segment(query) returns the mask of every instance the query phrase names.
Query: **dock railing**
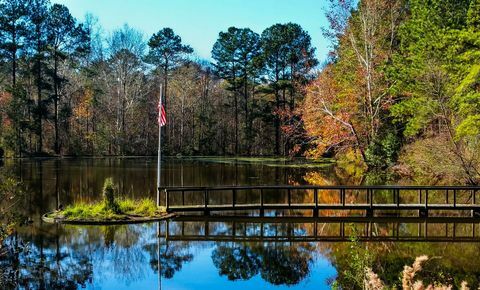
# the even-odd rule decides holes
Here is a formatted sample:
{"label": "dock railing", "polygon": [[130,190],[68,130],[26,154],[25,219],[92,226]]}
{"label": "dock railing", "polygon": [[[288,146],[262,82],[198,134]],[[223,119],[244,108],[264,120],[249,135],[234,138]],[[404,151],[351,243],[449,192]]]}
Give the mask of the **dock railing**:
{"label": "dock railing", "polygon": [[235,211],[260,210],[261,216],[265,210],[313,210],[313,216],[319,216],[319,211],[328,210],[358,210],[365,211],[366,216],[373,216],[374,211],[385,210],[418,211],[419,216],[424,217],[428,216],[429,211],[468,211],[470,216],[480,217],[480,203],[477,203],[477,194],[480,190],[479,186],[392,186],[385,185],[379,186],[321,186],[303,185],[301,186],[230,186],[208,187],[174,187],[160,188],[165,194],[165,204],[167,212],[183,212],[202,211],[207,214],[213,211]]}

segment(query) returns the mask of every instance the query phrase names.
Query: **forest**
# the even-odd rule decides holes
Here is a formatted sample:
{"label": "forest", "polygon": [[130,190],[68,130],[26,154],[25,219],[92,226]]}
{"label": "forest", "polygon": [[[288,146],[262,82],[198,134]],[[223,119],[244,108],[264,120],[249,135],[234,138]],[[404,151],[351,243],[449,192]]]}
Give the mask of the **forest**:
{"label": "forest", "polygon": [[102,156],[155,155],[157,148],[157,105],[161,86],[168,120],[164,132],[164,153],[168,155],[303,156],[311,158],[330,157],[356,163],[367,169],[379,169],[430,183],[456,183],[479,184],[480,175],[480,0],[375,0],[347,1],[329,0],[326,11],[329,26],[322,30],[332,45],[326,62],[319,62],[309,33],[296,23],[276,23],[259,33],[248,28],[226,27],[212,44],[211,61],[196,57],[192,48],[168,26],[149,36],[126,24],[113,31],[105,32],[96,17],[89,14],[81,21],[73,17],[66,6],[51,3],[47,0],[1,0],[0,6],[0,146],[7,156],[17,157],[38,156]]}

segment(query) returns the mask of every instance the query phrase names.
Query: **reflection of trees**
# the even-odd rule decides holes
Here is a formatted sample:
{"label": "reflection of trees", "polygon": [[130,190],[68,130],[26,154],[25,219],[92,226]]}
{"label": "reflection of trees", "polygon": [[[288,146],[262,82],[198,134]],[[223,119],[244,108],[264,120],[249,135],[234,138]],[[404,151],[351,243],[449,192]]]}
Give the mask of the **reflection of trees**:
{"label": "reflection of trees", "polygon": [[240,247],[237,243],[232,245],[220,245],[212,252],[212,259],[214,264],[219,270],[220,275],[226,275],[229,280],[246,280],[251,278],[259,273],[264,280],[275,285],[293,285],[297,284],[305,278],[310,272],[310,268],[313,263],[314,246],[309,244],[294,245],[274,244],[257,244],[249,245],[245,244]]}
{"label": "reflection of trees", "polygon": [[267,247],[264,252],[262,262],[262,271],[261,275],[263,279],[275,285],[280,285],[284,284],[289,285],[295,285],[305,278],[308,274],[310,269],[310,265],[313,261],[311,250],[306,250],[299,247],[291,246],[293,247],[285,247]]}
{"label": "reflection of trees", "polygon": [[[143,234],[148,234],[142,231],[142,227],[135,225],[124,225],[120,226],[106,226],[104,232],[104,240],[107,245],[107,239],[113,239],[115,247],[114,245],[107,249],[113,271],[119,280],[123,280],[127,283],[137,280],[144,276],[145,268],[143,267],[146,258],[140,242],[140,238]],[[113,244],[110,240],[108,243]]]}
{"label": "reflection of trees", "polygon": [[[158,257],[158,249],[160,254],[160,267],[162,277],[169,279],[173,277],[175,273],[181,270],[183,264],[189,262],[193,261],[193,255],[189,251],[190,248],[188,244],[173,243],[175,244],[162,242],[160,245],[153,243],[145,245],[144,248],[150,255],[150,265],[153,270],[158,273],[159,264]],[[157,247],[160,246],[160,249]]]}
{"label": "reflection of trees", "polygon": [[[480,260],[471,258],[477,256],[480,249],[480,244],[475,242],[471,243],[406,242],[400,243],[360,243],[361,250],[367,250],[372,257],[372,268],[388,286],[399,282],[398,276],[405,266],[411,264],[417,256],[424,255],[431,257],[435,257],[423,265],[423,270],[419,273],[417,278],[427,284],[438,282],[452,284],[460,289],[460,281],[467,281],[470,289],[477,289],[480,285]],[[330,249],[324,251],[326,256],[330,256],[329,258],[336,269],[338,274],[336,281],[342,289],[356,289],[350,285],[352,280],[345,276],[346,272],[352,269],[353,261],[353,257],[362,257],[358,253],[358,249],[351,247],[351,243],[333,243],[329,245]]]}
{"label": "reflection of trees", "polygon": [[[27,228],[21,228],[17,240],[15,236],[10,237],[7,242],[11,245],[7,254],[0,258],[0,289],[13,289],[17,288],[36,289],[74,289],[81,288],[92,282],[94,264],[96,269],[95,279],[97,283],[101,281],[106,273],[110,273],[118,280],[128,283],[142,278],[149,269],[148,260],[149,255],[143,248],[144,244],[152,243],[156,244],[156,232],[154,228],[137,225],[100,227],[96,226],[63,226],[43,224],[39,226],[35,224]],[[23,252],[21,247],[14,245],[22,244],[22,241],[30,241],[27,248]]]}
{"label": "reflection of trees", "polygon": [[212,252],[212,259],[215,266],[219,269],[220,275],[226,275],[229,280],[247,280],[258,274],[259,269],[261,266],[261,261],[259,255],[256,253],[251,251],[250,247],[245,246],[243,247],[235,247],[219,246]]}
{"label": "reflection of trees", "polygon": [[14,289],[18,288],[31,289],[76,289],[79,287],[85,287],[86,283],[92,278],[93,270],[93,266],[87,255],[76,253],[77,254],[69,253],[68,248],[56,247],[45,247],[42,242],[40,245],[33,244],[24,249],[20,248],[11,248],[6,255],[0,258],[0,289]]}

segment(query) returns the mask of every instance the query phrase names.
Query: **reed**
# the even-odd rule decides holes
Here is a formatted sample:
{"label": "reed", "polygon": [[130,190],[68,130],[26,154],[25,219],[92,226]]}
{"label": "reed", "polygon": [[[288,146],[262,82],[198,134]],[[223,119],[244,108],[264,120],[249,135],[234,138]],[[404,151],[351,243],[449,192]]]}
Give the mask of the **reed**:
{"label": "reed", "polygon": [[[401,274],[402,286],[402,290],[448,290],[453,289],[453,285],[446,285],[439,283],[435,283],[427,285],[424,285],[423,281],[414,279],[416,275],[423,270],[423,264],[427,262],[429,258],[425,254],[416,258],[412,266],[405,265],[403,270]],[[364,289],[369,290],[380,290],[395,289],[395,288],[386,286],[376,273],[373,272],[371,268],[366,268],[365,271]],[[463,281],[460,288],[462,290],[469,290],[467,282]]]}

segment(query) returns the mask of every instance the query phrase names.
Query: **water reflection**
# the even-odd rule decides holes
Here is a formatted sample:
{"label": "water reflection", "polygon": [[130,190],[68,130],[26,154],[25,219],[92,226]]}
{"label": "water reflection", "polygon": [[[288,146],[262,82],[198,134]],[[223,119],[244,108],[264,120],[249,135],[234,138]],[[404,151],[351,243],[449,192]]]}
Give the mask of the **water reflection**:
{"label": "water reflection", "polygon": [[[195,260],[195,253],[205,247],[211,248],[211,260],[206,267],[213,265],[221,276],[227,276],[229,280],[248,280],[258,275],[267,283],[274,285],[295,285],[302,281],[310,272],[314,262],[315,246],[308,243],[297,245],[286,243],[235,243],[215,242],[210,244],[167,240],[157,231],[165,232],[166,223],[160,224],[87,227],[72,226],[42,225],[43,230],[36,229],[19,232],[18,236],[10,238],[6,243],[16,243],[22,240],[32,240],[26,251],[13,251],[0,260],[0,264],[8,276],[6,289],[14,288],[17,284],[20,288],[35,289],[73,289],[81,287],[94,288],[105,283],[120,282],[126,285],[132,285],[141,280],[147,280],[150,287],[157,283],[151,276],[159,273],[163,279],[174,279],[177,272],[182,271],[183,266]],[[216,232],[220,231],[220,223]]]}
{"label": "water reflection", "polygon": [[[28,192],[23,201],[22,211],[33,220],[33,224],[20,228],[18,233],[7,240],[9,252],[0,258],[0,289],[74,289],[78,288],[99,289],[156,289],[161,285],[164,289],[247,289],[252,288],[329,289],[328,283],[337,276],[341,282],[343,270],[348,266],[349,237],[355,230],[368,244],[369,249],[376,254],[376,266],[389,277],[382,277],[386,281],[395,281],[404,264],[411,264],[411,258],[421,254],[441,256],[433,273],[454,273],[466,278],[474,288],[479,277],[480,261],[474,258],[480,249],[480,224],[476,221],[469,220],[461,221],[409,220],[405,218],[400,221],[329,221],[324,219],[314,220],[304,217],[300,211],[296,220],[281,219],[282,212],[272,212],[262,220],[245,217],[226,218],[213,216],[207,219],[201,217],[178,219],[170,222],[119,226],[67,226],[44,224],[39,215],[62,204],[66,205],[78,201],[91,201],[100,198],[99,193],[105,177],[113,176],[122,196],[155,198],[155,158],[128,159],[100,158],[99,159],[27,160],[13,162],[7,159],[2,169],[12,172],[27,186]],[[172,159],[165,162],[162,179],[171,186],[309,184],[356,184],[362,179],[358,173],[333,167],[317,168],[305,168],[275,164]],[[246,202],[256,197],[239,193],[239,199]],[[277,193],[267,197],[274,201],[286,198]],[[298,198],[311,198],[308,194]]]}
{"label": "water reflection", "polygon": [[[23,241],[31,241],[26,251],[11,251],[7,256],[0,259],[0,266],[7,276],[5,289],[23,288],[28,289],[50,289],[103,288],[146,286],[156,289],[160,284],[167,285],[183,282],[181,278],[188,273],[200,285],[218,284],[219,288],[226,283],[252,282],[260,288],[279,286],[322,289],[335,275],[334,264],[338,270],[348,266],[348,242],[318,242],[312,239],[308,242],[308,235],[313,229],[309,222],[288,222],[284,220],[270,220],[266,223],[241,220],[232,227],[234,221],[208,221],[208,226],[198,219],[189,223],[184,220],[138,225],[106,226],[77,226],[43,225],[25,228],[6,242],[15,245]],[[436,241],[428,243],[419,238],[416,243],[393,243],[377,237],[392,231],[395,236],[398,223],[377,222],[373,228],[374,233],[369,240],[375,242],[368,247],[378,255],[379,262],[394,273],[419,252],[443,258],[437,270],[467,277],[480,277],[480,262],[469,259],[460,252],[474,253],[480,249],[480,240],[477,236],[467,244],[455,244]],[[474,228],[466,227],[472,222],[442,223],[429,224],[436,231],[446,226],[454,238],[471,237],[472,231],[478,231],[479,223],[473,223]],[[215,281],[206,276],[194,276],[197,271],[208,271],[217,275]],[[266,237],[250,239],[241,236],[258,237],[263,232]],[[213,236],[207,242],[202,238],[208,234]],[[294,239],[296,235],[307,239]],[[200,259],[207,252],[207,259]],[[353,228],[355,223],[347,221]],[[452,268],[454,264],[461,268]],[[322,225],[329,224],[322,221]]]}
{"label": "water reflection", "polygon": [[[66,159],[6,160],[5,167],[14,172],[30,189],[32,193],[29,197],[29,214],[39,214],[46,209],[57,208],[60,204],[65,205],[80,201],[91,201],[98,200],[104,180],[109,177],[113,177],[121,195],[132,198],[155,197],[156,191],[156,158],[82,158],[80,159]],[[201,186],[224,185],[257,185],[306,184],[310,182],[304,178],[308,172],[320,172],[334,183],[339,182],[335,172],[332,167],[315,168],[287,167],[284,163],[274,164],[253,163],[221,162],[217,159],[195,159],[189,160],[170,158],[163,161],[161,182],[165,186]]]}

